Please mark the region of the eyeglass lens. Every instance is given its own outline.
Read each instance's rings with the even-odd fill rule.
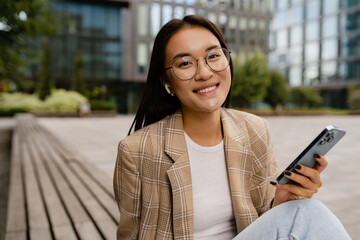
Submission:
[[[183,80],[187,80],[193,78],[197,72],[198,66],[198,60],[190,56],[185,56],[175,60],[172,65],[173,73],[179,78]],[[206,57],[206,62],[209,67],[213,70],[218,72],[224,70],[228,67],[230,58],[230,54],[228,50],[223,48],[217,48],[219,49],[214,49],[209,52]]]

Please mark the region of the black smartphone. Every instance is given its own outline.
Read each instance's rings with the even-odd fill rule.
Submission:
[[[320,133],[302,153],[284,170],[287,171],[296,172],[295,165],[300,164],[311,168],[315,166],[316,162],[314,158],[314,154],[320,154],[324,156],[346,133],[344,130],[333,126],[329,125]],[[284,171],[277,177],[276,181],[281,184],[296,184],[296,183],[284,176]]]

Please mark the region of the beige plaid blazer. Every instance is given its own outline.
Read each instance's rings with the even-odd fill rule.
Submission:
[[[120,219],[117,234],[117,239],[193,239],[194,233],[193,200],[190,164],[183,129],[182,112],[178,112],[140,130],[120,141],[114,175],[114,190],[120,213]],[[229,109],[221,109],[221,118],[224,136],[224,144],[232,201],[238,232],[243,230],[263,213],[270,208],[270,203],[274,196],[275,188],[268,183],[274,179],[277,171],[277,164],[274,157],[268,126],[262,118],[246,113]]]

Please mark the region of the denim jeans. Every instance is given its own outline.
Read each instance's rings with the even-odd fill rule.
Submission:
[[[327,207],[317,200],[313,199],[306,199],[304,200],[297,200],[286,202],[275,207],[264,214],[255,221],[235,237],[233,240],[346,240],[351,239],[341,223],[337,218]]]

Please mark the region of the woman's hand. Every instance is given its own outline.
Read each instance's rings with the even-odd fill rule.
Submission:
[[[300,185],[286,184],[275,184],[276,190],[275,196],[272,208],[273,207],[287,201],[301,199],[311,198],[318,190],[322,185],[320,174],[327,166],[328,164],[327,160],[321,155],[315,154],[314,157],[317,163],[313,168],[309,168],[302,165],[296,165],[295,169],[299,173],[285,171],[285,176]],[[274,182],[271,183],[274,184]]]

